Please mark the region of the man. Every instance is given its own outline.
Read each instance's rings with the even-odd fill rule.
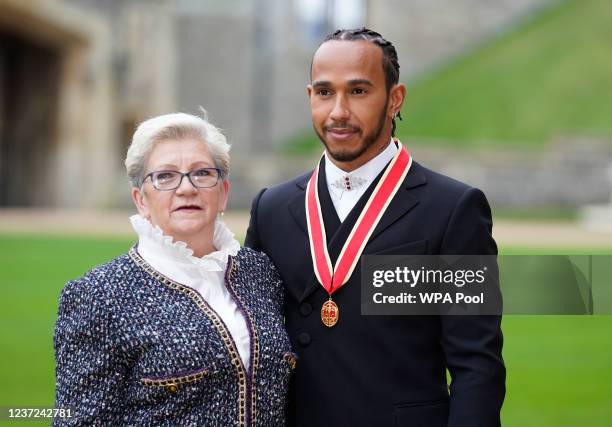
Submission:
[[[407,90],[399,82],[399,66],[394,46],[373,30],[341,30],[329,35],[316,51],[311,64],[311,84],[307,87],[314,129],[326,148],[318,169],[286,183],[259,192],[253,203],[246,244],[269,255],[281,274],[286,290],[286,325],[298,358],[291,395],[290,424],[297,426],[418,426],[488,427],[500,425],[499,415],[505,392],[505,370],[501,356],[502,340],[499,316],[362,316],[360,310],[360,268],[354,266],[350,254],[359,256],[359,238],[365,239],[362,254],[465,254],[496,255],[497,249],[491,234],[492,223],[489,206],[482,192],[429,170],[415,162],[391,136]],[[376,190],[390,200],[367,202]],[[366,229],[351,233],[356,223]],[[446,368],[453,381],[447,387]],[[374,202],[378,207],[363,214]]]

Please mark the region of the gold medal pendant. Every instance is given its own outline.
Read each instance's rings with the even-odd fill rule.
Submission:
[[[338,322],[339,316],[339,309],[336,303],[331,298],[325,302],[322,306],[321,311],[321,317],[322,323],[326,326],[331,328]]]

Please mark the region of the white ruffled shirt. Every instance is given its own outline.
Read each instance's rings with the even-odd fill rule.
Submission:
[[[337,166],[330,160],[326,150],[325,155],[325,173],[328,190],[336,211],[341,222],[343,222],[369,186],[378,175],[391,160],[397,152],[398,148],[392,139],[391,143],[378,155],[360,167],[348,173],[344,171]],[[332,183],[343,180],[347,175],[352,179],[358,178],[363,182],[359,187],[351,189],[350,191],[335,187]]]
[[[173,238],[164,234],[159,226],[154,226],[146,219],[138,215],[133,215],[130,219],[134,230],[138,235],[139,241],[137,250],[144,260],[160,273],[177,282],[195,289],[221,318],[227,327],[235,343],[244,365],[248,370],[250,363],[250,337],[245,316],[240,310],[225,285],[225,273],[229,255],[235,256],[240,248],[239,242],[234,238],[234,234],[220,221],[216,221],[213,239],[213,245],[217,250],[200,258],[193,256],[193,251],[182,241],[173,242]]]

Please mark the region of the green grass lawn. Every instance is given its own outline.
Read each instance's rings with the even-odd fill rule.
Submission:
[[[504,425],[521,427],[608,426],[612,417],[612,373],[609,364],[612,347],[612,316],[505,316],[503,323],[505,338],[504,354],[508,370],[507,397],[503,412]],[[54,397],[54,365],[52,337],[59,293],[65,282],[82,274],[93,266],[104,262],[126,251],[131,245],[131,240],[17,236],[0,235],[0,284],[1,288],[0,317],[2,328],[0,334],[0,352],[2,359],[0,366],[0,406],[19,406],[23,407],[52,405]],[[30,426],[37,423],[23,423]]]
[[[0,352],[2,359],[0,366],[0,406],[19,406],[23,407],[52,406],[54,401],[54,359],[52,341],[59,294],[65,282],[81,275],[94,266],[104,262],[127,250],[130,246],[130,241],[112,240],[18,236],[5,236],[0,236],[0,287],[1,291],[0,308]],[[29,421],[23,425],[35,425]],[[12,422],[6,425],[17,425]]]
[[[557,135],[595,135],[612,136],[612,59],[610,52],[612,44],[612,2],[608,0],[565,0],[504,35],[493,39],[478,48],[407,85],[408,93],[402,113],[404,121],[398,123],[398,138],[413,143],[435,143],[439,141],[469,148],[478,148],[488,144],[501,144],[513,147],[538,148]],[[287,145],[287,151],[297,153],[321,150],[320,143],[312,131],[306,130]]]

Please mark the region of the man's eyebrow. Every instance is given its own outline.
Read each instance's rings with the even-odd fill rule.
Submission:
[[[315,81],[314,83],[313,81],[312,87],[315,88],[322,87],[326,87],[331,85],[331,82],[327,81]]]
[[[366,85],[372,87],[374,86],[372,82],[370,80],[364,79],[351,79],[346,82],[347,85],[350,86]],[[316,81],[312,83],[312,87],[314,88],[327,87],[331,86],[331,82],[329,81]]]
[[[373,86],[373,83],[370,81],[366,79],[352,79],[354,80],[350,80],[347,82],[349,86],[355,86],[362,85]]]

